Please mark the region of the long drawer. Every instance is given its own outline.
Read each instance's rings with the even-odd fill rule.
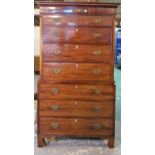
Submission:
[[[72,15],[45,15],[47,16],[43,16],[43,25],[50,26],[77,26],[75,27],[80,26],[93,26],[97,27],[98,26],[102,27],[107,26],[111,26],[112,28],[112,24],[113,20],[112,17],[108,16],[88,16],[78,15],[80,16]]]
[[[84,45],[74,44],[76,45],[70,44],[65,44],[61,45],[57,44],[43,44],[43,61],[56,62],[110,62],[110,60],[113,61],[113,57],[112,46],[96,45]]]
[[[97,64],[93,63],[45,63],[45,61],[42,65],[42,76],[43,80],[48,80],[71,81],[69,80],[74,81],[113,81],[113,64],[109,64],[101,63],[103,64],[95,63]]]
[[[105,44],[112,45],[112,28],[60,28],[44,26],[43,29],[43,43],[63,42],[68,43],[93,43],[97,44],[100,43]]]
[[[114,110],[114,101],[105,101],[99,102],[85,101],[67,100],[69,101],[59,100],[39,100],[39,104],[40,116],[48,116],[65,117],[100,117],[113,118]]]
[[[80,100],[87,100],[94,101],[92,100],[98,101],[109,100],[113,100],[115,97],[115,86],[112,84],[94,84],[96,85],[90,84],[60,84],[53,82],[47,81],[41,82],[43,81],[39,82],[39,99],[65,99],[63,100],[71,99],[79,101]]]
[[[41,117],[40,120],[40,133],[43,134],[61,135],[76,136],[110,136],[114,135],[114,131],[113,129],[114,123],[112,119],[91,119],[73,118],[59,118]]]
[[[74,14],[78,15],[77,14],[87,15],[90,14],[94,14],[94,15],[98,14],[102,15],[100,14],[109,15],[113,15],[115,14],[115,10],[114,8],[100,7],[90,7],[84,6],[86,7],[82,6],[79,7],[75,6],[56,6],[58,7],[52,6],[54,7],[50,6],[52,7],[40,7],[40,13],[43,14],[65,14],[67,15],[71,13]]]

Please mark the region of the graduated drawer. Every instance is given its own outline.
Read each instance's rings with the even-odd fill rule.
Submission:
[[[91,81],[113,81],[113,64],[99,63],[47,63],[43,62],[42,67],[42,79],[45,80],[70,81]]]
[[[43,17],[43,25],[50,26],[77,26],[75,27],[80,26],[96,26],[94,27],[101,26],[99,27],[108,26],[112,26],[113,19],[111,18],[113,17],[107,16],[88,16],[78,15],[80,16],[74,15],[46,15],[44,16]]]
[[[39,127],[41,135],[42,134],[50,134],[57,135],[57,134],[61,135],[65,135],[72,136],[72,135],[79,136],[100,136],[113,135],[114,133],[114,128],[113,130],[114,124],[114,123],[112,119],[93,119],[73,118],[55,118],[41,117],[40,119],[40,123]]]
[[[49,7],[40,7],[40,13],[43,14],[67,14],[65,15],[72,14],[77,14],[75,15],[79,14],[86,15],[93,14],[97,15],[96,14],[110,15],[114,15],[115,13],[115,8],[111,8],[105,7],[106,8],[100,7],[91,7],[83,6],[79,7],[73,6],[53,6]]]
[[[111,59],[113,62],[113,57],[112,46],[104,45],[91,45],[67,44],[60,45],[58,44],[43,44],[43,61],[63,62],[103,62],[107,61],[108,63]]]
[[[105,101],[99,102],[85,101],[67,100],[69,101],[59,100],[39,100],[39,104],[40,116],[48,116],[65,117],[106,117],[113,118],[114,114],[114,101]]]
[[[107,99],[112,100],[115,98],[115,86],[112,84],[94,84],[96,85],[90,84],[60,84],[53,82],[47,81],[45,82],[39,82],[39,98],[42,99],[71,99],[79,101],[80,100],[95,100],[102,101]]]
[[[68,28],[52,27],[44,26],[43,29],[43,43],[51,43],[55,42],[60,43],[60,42],[71,43],[99,43],[111,45],[112,43],[112,28]]]

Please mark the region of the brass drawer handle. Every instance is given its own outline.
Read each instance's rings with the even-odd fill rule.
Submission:
[[[95,19],[95,23],[97,24],[101,23],[102,20],[100,18],[96,18],[98,19]]]
[[[60,106],[56,105],[52,105],[51,107],[52,111],[56,111],[60,110]]]
[[[98,56],[102,54],[102,51],[94,51],[93,54]]]
[[[51,20],[55,23],[61,23],[61,18],[54,18]]]
[[[59,123],[51,123],[52,130],[53,129],[58,129],[59,127]]]
[[[95,124],[92,126],[94,130],[98,130],[101,129],[101,125],[99,124]]]
[[[53,51],[54,55],[60,55],[61,51],[62,50],[57,49],[54,49]]]
[[[100,38],[101,36],[101,34],[99,33],[95,33],[94,36],[96,38]]]
[[[58,74],[62,71],[61,70],[60,68],[54,68],[56,67],[52,68],[51,72],[52,70],[52,73],[57,74]]]
[[[93,72],[94,75],[98,75],[101,74],[102,70],[101,72],[101,69],[94,69]]]
[[[60,89],[58,88],[52,88],[52,93],[54,94],[58,94],[60,91]]]
[[[99,89],[95,89],[95,94],[97,95],[99,95],[103,92]]]
[[[52,35],[55,37],[59,37],[60,36],[59,32],[54,32]]]
[[[93,111],[96,112],[101,112],[101,107],[93,107]]]
[[[80,12],[84,12],[84,10],[82,9],[76,9],[75,12],[80,13]]]

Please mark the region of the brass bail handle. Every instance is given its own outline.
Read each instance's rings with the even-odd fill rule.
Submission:
[[[52,93],[54,94],[58,94],[60,91],[60,89],[58,88],[52,88]]]
[[[102,19],[98,18],[96,20],[95,18],[95,23],[98,24],[100,24],[102,21]]]
[[[102,73],[101,69],[97,68],[98,69],[94,69],[93,72],[94,75],[98,75]]]
[[[95,89],[95,94],[97,95],[99,95],[103,92],[99,89]]]
[[[94,36],[96,38],[101,38],[101,34],[99,33],[95,33]]]
[[[52,130],[53,129],[58,129],[59,127],[59,123],[51,123]]]
[[[52,105],[51,107],[52,111],[56,111],[60,110],[60,106],[56,105]]]
[[[92,126],[94,130],[98,130],[101,129],[101,124],[95,124]]]
[[[102,111],[101,110],[101,107],[93,107],[93,111],[98,112]]]
[[[57,17],[55,18],[54,18],[51,20],[55,23],[61,23],[61,18]]]
[[[58,74],[61,72],[61,68],[53,67],[51,71],[53,72],[51,73]]]
[[[93,51],[93,54],[98,56],[102,54],[102,51],[96,50],[98,51]]]
[[[57,49],[54,49],[53,51],[54,55],[60,55],[61,51],[62,50]]]

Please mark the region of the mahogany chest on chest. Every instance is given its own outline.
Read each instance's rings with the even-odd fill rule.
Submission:
[[[79,137],[104,138],[109,139],[109,147],[114,147],[115,127],[115,95],[114,72],[114,37],[115,15],[117,4],[105,3],[89,3],[67,2],[58,2],[40,1],[38,3],[40,7],[40,13],[41,17],[40,20],[41,40],[40,45],[41,49],[40,58],[40,79],[38,83],[38,146],[44,146],[45,144],[44,138],[56,137],[60,136]]]

